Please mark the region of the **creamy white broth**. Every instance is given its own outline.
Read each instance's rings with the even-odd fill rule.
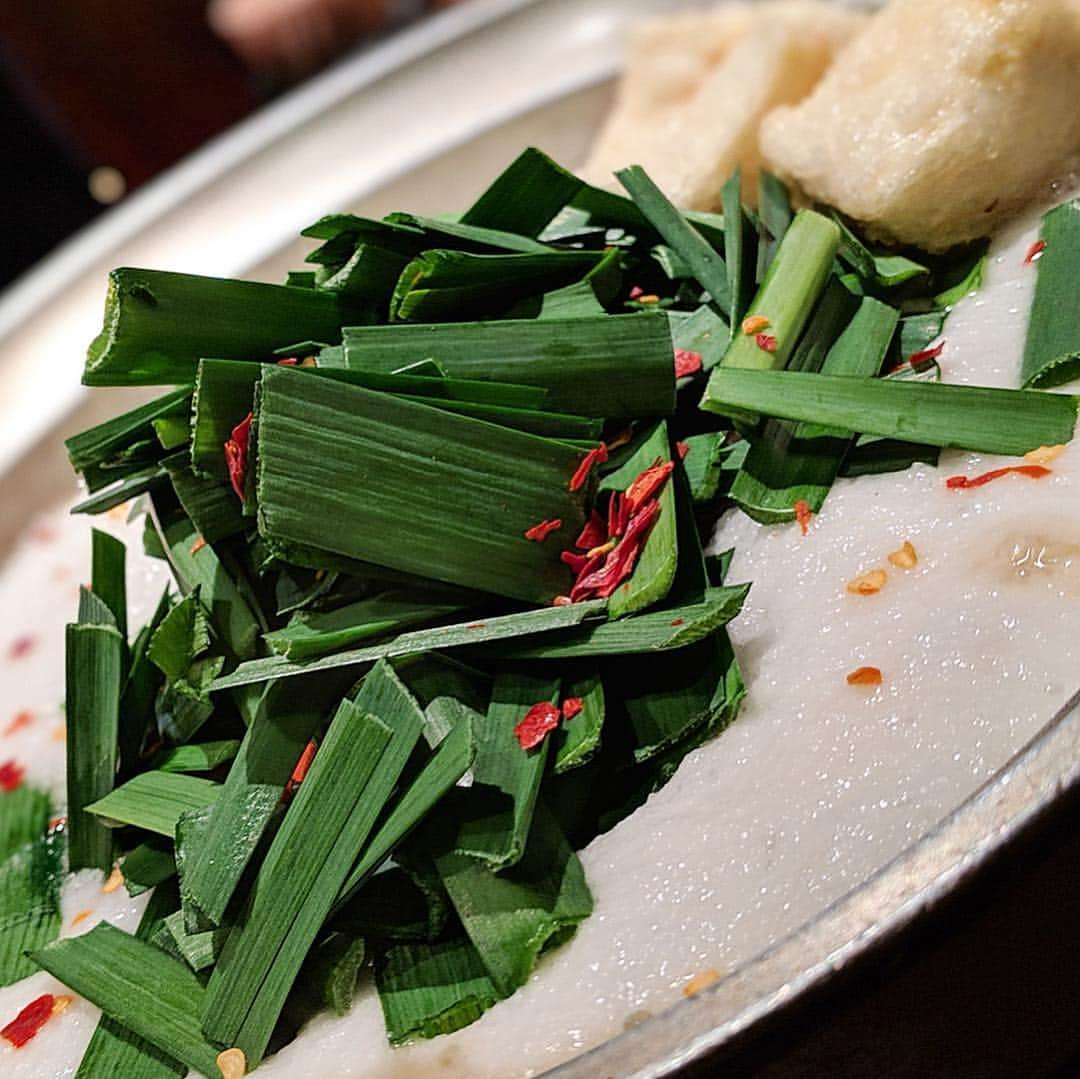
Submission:
[[[737,549],[729,577],[754,582],[745,610],[730,629],[750,688],[740,719],[718,739],[689,756],[671,783],[626,821],[581,852],[597,908],[571,941],[546,957],[525,987],[460,1033],[394,1050],[387,1045],[378,1000],[367,983],[348,1017],[317,1019],[289,1046],[260,1066],[259,1075],[284,1077],[452,1075],[515,1076],[535,1075],[679,1000],[687,981],[707,970],[723,974],[802,924],[868,876],[958,804],[1033,736],[1074,691],[1080,636],[1080,448],[1070,446],[1040,482],[1012,476],[974,491],[948,491],[943,480],[1017,461],[955,453],[943,454],[940,469],[918,466],[902,474],[839,482],[805,538],[796,525],[762,528],[735,511],[721,521],[712,547]],[[63,534],[51,544],[29,539],[0,574],[0,595],[13,637],[25,632],[40,637],[40,648],[1,670],[5,709],[41,711],[42,724],[0,741],[0,759],[27,757],[28,780],[62,790],[63,744],[50,739],[60,721],[63,622],[74,612],[76,583],[88,572],[88,525],[53,515],[46,520]],[[1037,213],[995,241],[982,289],[951,313],[941,362],[947,381],[1016,386],[1035,270],[1023,258],[1037,232]],[[81,1001],[50,1022],[24,1050],[0,1049],[4,1075],[71,1075],[97,1013]],[[138,915],[123,891],[106,898],[84,875],[64,893],[65,932],[78,910],[95,908],[79,930],[108,915],[130,930]],[[61,991],[45,974],[0,991],[0,1019],[6,1020],[42,991]],[[147,587],[137,535],[131,531],[130,589],[143,619],[161,584]],[[877,596],[857,597],[845,591],[848,580],[879,565],[890,574]],[[879,666],[885,679],[879,688],[847,686],[845,675],[861,665]],[[885,561],[907,539],[920,561],[906,573]],[[65,582],[58,568],[75,567]]]

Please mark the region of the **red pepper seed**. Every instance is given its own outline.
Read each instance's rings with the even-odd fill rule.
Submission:
[[[1047,241],[1040,239],[1031,245],[1024,259],[1024,264],[1029,265],[1038,260],[1047,247]]]

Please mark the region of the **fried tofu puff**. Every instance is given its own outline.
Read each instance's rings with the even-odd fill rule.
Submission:
[[[823,0],[770,0],[760,3],[727,3],[705,12],[691,12],[641,22],[631,32],[627,60],[614,107],[583,172],[591,182],[613,187],[612,172],[630,164],[641,164],[677,205],[696,210],[718,210],[722,185],[738,165],[744,170],[744,198],[754,203],[760,158],[757,135],[761,117],[780,104],[798,101],[811,91],[839,48],[864,24],[867,16]]]
[[[1047,181],[1066,170],[1080,149],[1080,2],[1070,0],[892,0],[841,53],[814,91],[801,103],[778,108],[765,118],[760,137],[767,166],[814,198],[838,208],[878,237],[937,251],[983,236],[1046,189]]]

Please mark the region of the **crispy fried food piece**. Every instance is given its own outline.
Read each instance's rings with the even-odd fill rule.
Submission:
[[[764,120],[760,140],[767,165],[811,197],[837,207],[880,237],[937,251],[989,234],[996,225],[1047,189],[1047,182],[1068,167],[1070,156],[1080,151],[1080,2],[1064,0],[892,0],[841,53],[814,91],[799,105],[779,107]]]
[[[583,173],[593,182],[612,186],[612,171],[633,163],[641,164],[676,203],[691,209],[713,210],[719,208],[721,186],[737,165],[744,169],[744,195],[753,202],[760,159],[756,134],[762,116],[779,104],[798,101],[812,89],[841,45],[864,23],[867,17],[824,0],[775,0],[758,4],[726,3],[711,11],[688,13],[646,21],[632,31],[626,64],[615,106]]]

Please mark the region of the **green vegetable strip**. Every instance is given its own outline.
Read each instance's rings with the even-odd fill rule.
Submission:
[[[486,227],[476,222],[455,221],[422,217],[407,213],[398,212],[391,215],[385,220],[421,230],[425,236],[425,246],[431,248],[451,248],[467,250],[535,254],[550,253],[556,249],[515,231]]]
[[[339,340],[341,325],[350,321],[347,310],[333,294],[307,289],[123,267],[110,272],[103,330],[89,347],[83,379],[88,386],[190,383],[194,379],[198,360],[205,356],[251,360],[262,358],[279,346],[303,337],[331,341]]]
[[[174,1076],[180,1079],[187,1074],[187,1067],[141,1038],[110,1017],[102,1016],[83,1055],[75,1079],[169,1079]],[[174,908],[177,898],[174,888],[162,888],[153,895],[147,905],[135,934],[137,939],[147,941],[160,929],[165,915]]]
[[[477,655],[507,659],[555,660],[623,654],[647,653],[684,647],[707,636],[739,614],[750,585],[709,589],[705,600],[659,610],[650,610],[630,618],[590,625],[533,640],[496,642],[476,649]]]
[[[787,187],[779,179],[763,169],[759,174],[758,185],[758,210],[762,234],[759,240],[756,280],[760,283],[765,277],[782,240],[792,221],[792,212]]]
[[[474,756],[473,731],[469,723],[463,723],[450,731],[440,743],[420,773],[401,796],[365,849],[361,858],[352,869],[334,905],[335,910],[340,909],[355,895],[372,874],[466,772],[472,763]]]
[[[476,782],[493,788],[504,796],[489,804],[485,799],[462,821],[455,840],[456,850],[501,870],[518,862],[524,850],[549,749],[548,740],[529,752],[523,751],[513,731],[532,705],[546,701],[559,705],[559,680],[510,672],[496,677],[487,714],[475,729],[477,749],[472,771]]]
[[[347,701],[342,704],[262,864],[248,904],[208,982],[203,1018],[203,1031],[215,1040],[242,1048],[251,1068],[259,1062],[299,969],[389,791],[401,769],[377,770],[395,732],[380,720]]]
[[[898,254],[874,252],[864,245],[839,215],[834,212],[830,215],[840,231],[839,257],[854,269],[865,282],[884,288],[892,288],[912,279],[929,274],[927,267]]]
[[[157,771],[182,773],[211,771],[235,757],[241,744],[239,740],[220,740],[216,741],[180,746],[164,751],[153,759],[152,766]]]
[[[246,524],[241,505],[230,485],[220,478],[205,479],[197,476],[190,467],[190,456],[186,449],[164,459],[163,464],[169,474],[173,487],[181,506],[206,543],[217,543],[244,530]]]
[[[554,736],[555,754],[554,773],[559,774],[577,768],[588,762],[599,750],[605,715],[605,697],[603,683],[595,674],[575,678],[564,685],[564,699],[579,699],[582,703],[582,709],[578,714],[562,722]]]
[[[349,674],[272,683],[264,689],[254,716],[208,820],[205,835],[184,867],[183,893],[189,928],[196,928],[201,919],[219,925],[249,863],[280,805],[283,789],[306,746],[328,714],[335,697],[339,698],[349,680]]]
[[[544,947],[554,939],[562,939],[592,912],[592,897],[579,861],[547,808],[541,802],[536,807],[525,848],[517,864],[497,874],[488,866],[454,850],[436,857],[439,873],[468,936],[476,948],[500,996],[507,997],[527,981]]]
[[[72,870],[87,868],[109,869],[112,864],[113,843],[111,833],[85,811],[87,806],[112,790],[117,765],[120,699],[126,644],[116,626],[73,624],[66,627],[67,804],[69,857]]]
[[[531,411],[477,403],[450,401],[404,395],[399,395],[401,400],[422,404],[452,413],[492,423],[515,430],[540,436],[565,440],[586,441],[594,444],[599,441],[603,425],[601,420],[587,417],[546,411]]]
[[[204,1039],[198,1024],[206,992],[195,975],[182,963],[151,944],[130,935],[104,922],[83,935],[59,941],[32,953],[35,962],[77,993],[99,1007],[107,1016],[174,1059],[207,1078],[220,1074],[215,1063],[219,1049]]]
[[[391,1043],[397,1045],[415,1036],[430,1038],[453,1032],[472,1023],[497,1001],[499,996],[476,949],[466,937],[432,944],[423,943],[403,944],[392,947],[376,970],[377,985],[388,1037]]]
[[[453,250],[431,250],[420,255],[404,268],[390,303],[390,320],[421,322],[456,321],[499,314],[525,295],[567,285],[584,277],[602,257],[601,253],[578,251],[553,251],[541,254],[477,255]]]
[[[833,222],[812,211],[801,211],[791,224],[747,313],[767,318],[770,324],[761,332],[776,339],[776,351],[770,352],[758,345],[755,334],[745,334],[735,327],[729,348],[721,362],[722,367],[769,369],[784,367],[793,353],[803,330],[828,281],[839,241],[839,230]]]
[[[609,600],[609,616],[614,619],[624,617],[658,603],[666,597],[674,579],[679,557],[673,483],[668,481],[659,494],[660,514],[649,533],[633,573],[625,584],[619,587]],[[642,441],[633,455],[616,470],[603,478],[601,488],[619,492],[628,488],[639,474],[657,463],[670,460],[670,447],[666,424],[660,420]]]
[[[85,807],[87,812],[93,814],[108,824],[130,825],[171,838],[174,834],[178,820],[185,811],[211,805],[221,795],[221,785],[206,779],[184,774],[158,771],[142,772],[95,802]]]
[[[94,515],[105,512],[130,500],[135,497],[168,483],[168,473],[161,465],[155,464],[134,473],[81,501],[72,507],[70,513]]]
[[[548,391],[545,408],[612,419],[667,414],[674,410],[675,394],[671,335],[666,318],[651,314],[564,319],[528,319],[429,326],[349,327],[344,337],[346,367],[359,370],[390,372],[427,357],[433,359],[452,377],[517,383],[542,387]]]
[[[1070,442],[1076,422],[1077,398],[1027,391],[835,376],[777,371],[755,371],[721,367],[713,372],[701,407],[721,413],[752,411],[788,420],[820,423],[874,435],[971,451],[1019,456],[1039,446]]]
[[[120,867],[124,876],[125,887],[130,897],[136,897],[144,892],[161,884],[176,875],[176,864],[171,847],[159,846],[149,843],[144,843],[132,849],[121,860]]]
[[[584,524],[583,490],[572,494],[567,487],[582,454],[554,442],[280,368],[268,368],[263,375],[258,440],[259,529],[270,541],[299,543],[446,582],[543,604],[569,589],[569,572],[559,560],[558,538],[539,543],[527,541],[523,533],[542,520],[561,519],[563,536],[575,536]]]
[[[683,461],[693,502],[697,505],[708,505],[729,485],[745,460],[750,445],[745,439],[727,445],[724,432],[711,432],[687,437],[684,441],[688,451]]]
[[[1080,199],[1074,199],[1055,208],[1043,217],[1039,238],[1046,245],[1032,269],[1037,277],[1022,366],[1022,379],[1024,387],[1041,387],[1057,385],[1075,378],[1080,374],[1080,322],[1077,318],[1076,283],[1080,268]]]
[[[126,549],[123,542],[107,533],[93,528],[92,533],[92,592],[103,601],[111,612],[121,636],[126,639],[127,631],[126,568]]]
[[[255,660],[241,665],[237,670],[218,679],[211,687],[212,691],[334,669],[372,664],[380,659],[402,657],[525,636],[537,636],[579,625],[586,620],[600,617],[607,609],[607,601],[594,601],[563,607],[554,607],[486,618],[480,621],[410,632],[391,641],[302,663],[294,663],[280,657]]]
[[[197,474],[227,480],[228,472],[223,446],[231,437],[231,432],[252,409],[255,384],[259,378],[260,367],[252,363],[232,360],[202,359],[198,364],[192,413],[191,464]]]
[[[661,235],[666,243],[684,260],[698,282],[725,316],[730,314],[732,301],[727,270],[723,259],[705,238],[669,200],[641,167],[635,166],[618,172],[616,176],[640,210]]]
[[[780,421],[767,420],[759,432],[749,437],[752,446],[730,489],[730,497],[751,517],[764,523],[778,523],[794,519],[796,502],[802,501],[816,514],[823,504],[854,436],[850,431],[834,434],[826,428],[820,437],[804,436],[802,429]],[[867,340],[862,323],[851,320],[852,312],[860,302],[834,279],[829,284],[790,363],[790,369],[824,370],[838,344],[841,348],[833,362],[840,369],[835,373],[871,377],[878,372],[895,327],[897,312],[871,299],[862,303],[883,308],[887,315],[884,339]]]
[[[558,166],[539,150],[527,147],[504,171],[466,212],[461,219],[462,224],[499,229],[529,237],[538,237],[544,229],[574,197],[582,186],[581,181]]]
[[[750,239],[752,230],[741,203],[742,172],[738,168],[722,189],[722,203],[725,227],[725,241],[724,254],[728,278],[728,291],[730,298],[729,321],[736,326],[741,322],[751,298],[754,283],[755,267],[752,257],[753,247]]]
[[[183,912],[178,910],[165,918],[165,930],[171,938],[171,946],[195,973],[211,968],[218,960],[228,934],[227,927],[191,933],[186,929]]]
[[[708,305],[703,305],[692,313],[672,311],[667,312],[671,327],[672,343],[675,348],[696,352],[701,355],[703,369],[709,371],[719,362],[727,348],[730,338],[730,332],[727,323]]]
[[[43,836],[46,832],[51,812],[51,803],[48,794],[23,784],[10,791],[0,791],[0,861],[4,860],[24,845]]]

